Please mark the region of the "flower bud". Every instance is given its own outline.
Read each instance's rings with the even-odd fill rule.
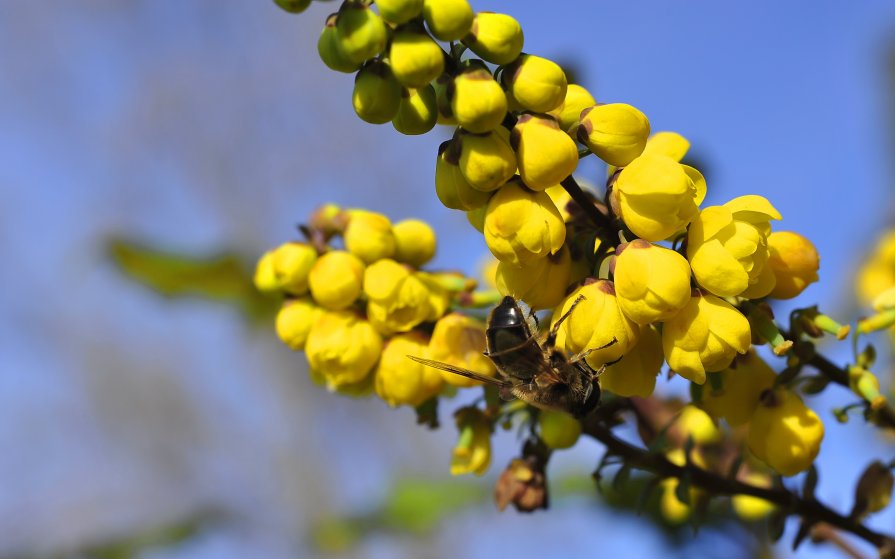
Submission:
[[[475,16],[469,34],[462,38],[462,42],[481,58],[494,64],[503,65],[513,62],[520,54],[523,48],[524,38],[521,27],[517,20],[508,15],[490,12],[478,12]]]
[[[659,507],[662,517],[668,522],[673,525],[683,524],[690,516],[691,512],[691,508],[688,504],[681,502],[677,495],[678,491],[679,480],[675,478],[666,478],[661,481],[661,488],[662,492],[660,498]],[[691,487],[690,492],[690,499],[691,501],[696,497],[695,492]]]
[[[321,314],[308,335],[305,347],[305,352],[312,370],[317,374],[322,375],[330,389],[335,389],[360,382],[367,378],[378,359],[382,348],[382,339],[370,323],[360,318],[353,311],[329,311]]]
[[[890,467],[877,460],[870,464],[863,472],[855,488],[855,501],[850,516],[852,518],[861,519],[872,513],[878,512],[887,507],[890,501],[895,481]]]
[[[501,474],[495,487],[495,500],[498,508],[501,512],[511,503],[519,512],[530,512],[542,508],[546,509],[549,502],[544,465],[534,460],[517,458],[512,460],[505,470]]]
[[[489,249],[496,258],[518,266],[560,251],[565,239],[565,225],[559,212],[546,193],[532,191],[522,186],[518,180],[514,180],[501,187],[489,201],[485,219],[485,239]]]
[[[702,177],[696,170],[685,166],[664,155],[647,154],[637,158],[620,172],[610,197],[613,210],[638,237],[655,242],[663,240],[684,229],[690,221],[698,215],[698,205],[705,193],[697,191],[697,183]]]
[[[432,86],[428,84],[419,89],[404,89],[398,111],[392,121],[393,127],[399,132],[406,135],[420,135],[429,132],[436,125],[438,113],[436,103],[436,95]]]
[[[405,263],[418,268],[425,264],[432,259],[436,251],[436,235],[432,228],[424,221],[413,219],[407,219],[395,224],[392,228],[396,243],[395,260]]]
[[[520,266],[515,266],[506,262],[499,262],[496,271],[496,280],[498,291],[503,295],[509,295],[517,299],[523,300],[531,309],[536,310],[546,309],[554,307],[562,301],[565,295],[569,282],[571,263],[570,251],[564,246],[556,253],[542,258],[538,258]]]
[[[879,239],[868,260],[859,269],[856,282],[856,290],[858,298],[863,305],[869,305],[882,292],[895,285],[895,230],[890,230]]]
[[[580,142],[586,144],[593,153],[610,165],[621,167],[628,165],[643,152],[650,132],[650,125],[648,119],[641,111],[627,104],[615,103],[594,106],[581,112],[579,118],[580,125],[576,132]]]
[[[502,135],[496,131],[479,134],[472,134],[461,131],[457,136],[455,141],[459,147],[459,170],[470,186],[484,192],[494,191],[506,183],[515,173],[517,165],[516,154]]]
[[[309,6],[312,0],[273,0],[277,5],[286,12],[298,14],[304,12]]]
[[[391,121],[397,114],[402,98],[402,90],[401,86],[394,77],[388,64],[377,59],[366,64],[356,75],[352,99],[353,106],[356,113],[362,120],[372,124],[381,124]]]
[[[657,377],[664,362],[660,333],[654,328],[650,327],[643,327],[640,332],[636,344],[618,361],[609,365],[600,378],[601,388],[622,397],[649,397],[654,391]]]
[[[468,407],[458,411],[456,415],[456,423],[460,434],[457,444],[453,450],[451,462],[451,475],[457,476],[471,473],[480,476],[484,474],[490,465],[491,457],[491,424],[481,411],[476,408]]]
[[[808,469],[818,454],[824,434],[824,426],[815,412],[806,406],[798,395],[783,387],[765,391],[750,421],[747,443],[752,453],[783,476],[791,476]]]
[[[770,219],[782,219],[779,213],[764,197],[753,195],[737,197],[722,206],[714,206],[703,209],[693,221],[688,232],[687,255],[696,279],[702,287],[721,297],[742,295],[749,287],[756,287],[744,296],[752,298],[761,297],[768,294],[773,287],[774,276],[764,268],[768,258],[767,236],[770,232]]]
[[[396,25],[403,24],[420,15],[423,9],[423,0],[376,0],[376,5],[382,18],[387,22]]]
[[[662,337],[664,355],[671,369],[685,378],[697,384],[703,384],[706,379],[706,372],[720,371],[728,367],[737,353],[745,353],[751,345],[751,332],[748,320],[734,307],[720,298],[710,295],[703,295],[694,289],[691,299],[679,313],[664,323]]]
[[[511,144],[515,150],[520,174],[524,183],[533,190],[542,190],[558,184],[575,170],[578,164],[578,152],[574,141],[560,129],[557,123],[553,118],[546,115],[523,114],[518,120],[511,134]]]
[[[407,267],[389,259],[381,259],[368,266],[364,274],[364,292],[368,298],[367,314],[371,323],[381,332],[385,334],[408,331],[424,321],[437,319],[444,311],[446,304],[434,304],[433,296],[443,299],[447,297],[447,293],[433,282],[426,280],[422,274],[416,273]]]
[[[254,284],[259,291],[271,293],[282,291],[295,295],[303,295],[308,292],[308,278],[311,270],[317,259],[317,253],[315,249],[306,243],[294,242],[288,242],[264,254],[257,265],[254,277]]]
[[[707,384],[702,393],[701,407],[714,417],[725,419],[731,427],[738,427],[749,421],[758,403],[760,395],[767,389],[772,387],[777,375],[756,352],[750,349],[747,353],[736,358],[730,367],[718,373],[711,383]]]
[[[367,264],[383,258],[389,258],[394,255],[396,243],[390,220],[384,215],[374,212],[363,210],[350,210],[348,223],[343,236],[347,250]]]
[[[278,337],[289,347],[294,350],[300,350],[304,348],[308,335],[316,321],[323,312],[320,308],[316,306],[310,298],[286,300],[276,316],[275,327]]]
[[[443,378],[438,370],[418,363],[407,358],[408,355],[428,358],[428,340],[423,334],[416,332],[395,335],[386,342],[375,374],[375,392],[390,406],[407,405],[417,407],[440,392],[444,384]]]
[[[334,250],[324,254],[317,259],[309,274],[309,283],[311,294],[315,302],[326,309],[335,310],[340,310],[351,306],[361,293],[364,273],[364,264],[360,259],[346,251]]]
[[[581,434],[582,430],[581,423],[574,417],[564,412],[548,410],[541,410],[538,415],[538,420],[540,431],[540,436],[544,443],[550,448],[556,450],[569,448],[575,445]]]
[[[378,55],[385,49],[387,38],[387,31],[385,23],[375,12],[362,2],[353,0],[343,4],[338,14],[336,25],[337,37],[338,41],[337,46],[346,59],[353,63],[360,64]]]
[[[776,505],[766,500],[749,495],[741,494],[732,496],[731,501],[734,512],[741,519],[745,521],[752,522],[758,521],[770,515],[775,509]],[[771,489],[772,485],[772,481],[770,475],[754,472],[750,472],[743,476],[742,481],[753,486]]]
[[[444,72],[444,52],[438,44],[423,30],[406,27],[396,31],[393,37],[389,52],[389,62],[395,77],[403,86],[410,88],[420,88],[427,85]]]
[[[361,63],[356,63],[347,58],[339,47],[339,40],[336,25],[338,14],[331,14],[327,19],[324,27],[318,39],[317,47],[319,56],[326,66],[335,71],[346,73],[352,73],[358,70]]]
[[[443,74],[431,83],[436,95],[437,119],[437,124],[455,126],[459,124],[454,116],[451,106],[451,100],[447,93],[453,94],[453,78],[447,74]]]
[[[558,119],[560,127],[563,131],[568,132],[571,127],[578,124],[581,112],[585,109],[596,105],[596,102],[592,95],[582,86],[575,84],[568,84],[562,104],[549,113]]]
[[[435,326],[429,345],[429,357],[434,360],[439,361],[472,371],[481,375],[492,377],[497,373],[492,361],[484,355],[486,344],[485,328],[483,324],[468,316],[458,313],[450,313],[439,319]],[[443,379],[450,384],[461,387],[470,387],[480,385],[478,381],[447,372],[442,372]]]
[[[808,239],[796,233],[788,231],[772,232],[767,238],[769,257],[766,265],[773,274],[775,281],[774,287],[767,296],[778,299],[790,299],[796,297],[810,284],[818,281],[819,258],[816,248]]]
[[[475,133],[483,133],[491,131],[498,127],[506,116],[507,110],[507,101],[505,93],[493,78],[488,70],[478,65],[468,65],[454,79],[448,90],[451,111],[459,124],[467,131]]]
[[[616,254],[614,277],[617,297],[622,311],[636,323],[643,325],[666,320],[674,316],[686,305],[690,298],[690,266],[686,259],[678,253],[669,249],[654,245],[640,238],[619,248]]]
[[[546,113],[559,107],[565,99],[568,85],[565,74],[560,66],[551,60],[525,53],[504,69],[501,79],[509,94],[522,109],[538,113]]]
[[[570,294],[554,314],[553,323],[570,310],[576,300],[583,296],[562,325],[558,333],[557,346],[573,354],[590,351],[587,357],[587,363],[596,368],[603,364],[617,360],[627,353],[636,345],[640,331],[640,327],[623,315],[619,307],[612,282],[605,280],[598,280],[582,286]]]
[[[436,39],[443,41],[455,41],[464,37],[470,30],[474,17],[474,13],[467,0],[425,0],[423,11],[424,19],[429,30]]]
[[[442,204],[451,209],[457,209],[467,211],[485,206],[492,194],[473,188],[463,175],[459,168],[459,154],[457,149],[458,145],[452,140],[441,144],[436,165],[435,178],[436,193]]]

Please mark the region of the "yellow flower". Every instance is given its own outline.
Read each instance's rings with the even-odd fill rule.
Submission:
[[[549,196],[543,192],[534,192],[521,185],[517,179],[509,182],[498,190],[489,202],[485,217],[484,232],[486,243],[494,256],[500,260],[516,265],[522,265],[559,251],[565,240],[565,225],[559,212]]]
[[[698,215],[698,206],[705,195],[705,182],[700,173],[692,168],[681,164],[668,156],[649,153],[636,158],[621,171],[611,192],[610,201],[614,212],[621,217],[630,230],[639,237],[654,242],[665,239],[684,229],[690,221]]]
[[[765,267],[768,257],[767,237],[770,232],[770,220],[782,219],[778,211],[763,197],[755,195],[737,197],[721,206],[715,206],[704,208],[693,221],[688,232],[687,254],[694,274],[699,284],[714,294],[722,297],[743,295],[750,298],[766,296],[773,289],[774,274]]]
[[[574,417],[564,412],[548,410],[541,410],[538,415],[538,420],[540,432],[540,437],[547,446],[552,449],[562,449],[569,448],[575,445],[581,434],[582,430],[581,423]]]
[[[450,209],[457,209],[467,211],[483,207],[486,205],[491,196],[491,192],[485,192],[472,187],[463,175],[459,167],[459,144],[454,141],[448,141],[441,144],[435,172],[435,178],[436,194],[443,205]]]
[[[524,183],[531,189],[541,191],[551,186],[557,185],[577,168],[578,160],[578,152],[574,141],[560,129],[553,117],[525,113],[520,116],[511,134],[511,144],[515,150],[520,174]]]
[[[534,310],[540,310],[554,307],[561,302],[565,295],[569,282],[571,259],[568,248],[564,246],[556,254],[536,259],[520,266],[515,266],[506,262],[498,262],[495,278],[498,290],[503,295],[509,295],[522,300]]]
[[[438,114],[436,93],[432,85],[428,84],[418,89],[404,89],[398,111],[392,120],[392,124],[397,132],[407,135],[420,135],[428,132],[436,125]]]
[[[443,378],[438,370],[418,363],[407,358],[408,355],[426,358],[428,354],[428,340],[422,333],[412,332],[411,333],[395,335],[387,341],[381,355],[375,374],[375,392],[390,406],[408,405],[414,407],[439,394],[444,384]]]
[[[691,511],[691,507],[687,504],[681,502],[677,496],[677,489],[679,484],[679,480],[675,478],[666,478],[661,481],[660,512],[663,518],[671,524],[675,525],[684,523],[690,517]],[[691,502],[696,497],[695,490],[691,488],[690,493]]]
[[[361,1],[351,1],[345,3],[339,11],[336,26],[337,47],[343,56],[352,63],[359,64],[380,54],[385,48],[388,36],[386,26],[381,17]]]
[[[423,0],[377,0],[376,5],[382,18],[389,23],[397,25],[404,23],[420,15],[423,9]]]
[[[474,17],[474,13],[467,0],[424,0],[423,13],[427,27],[435,38],[442,41],[455,41],[464,37],[470,30]]]
[[[667,156],[678,162],[682,161],[689,149],[690,145],[689,141],[678,133],[667,131],[653,133],[647,140],[646,145],[643,151],[644,154],[658,154]]]
[[[859,270],[856,285],[856,289],[859,300],[864,305],[870,305],[875,298],[890,287],[895,286],[895,230],[890,230],[880,238],[866,263]]]
[[[429,345],[429,357],[434,360],[443,362],[478,373],[485,376],[493,376],[497,373],[494,364],[484,353],[486,345],[485,339],[485,326],[471,317],[458,313],[450,313],[439,319],[435,326]],[[478,386],[480,383],[462,376],[446,372],[441,372],[445,381],[455,386],[464,387]]]
[[[394,32],[389,51],[389,62],[395,78],[405,87],[412,88],[419,88],[427,85],[444,72],[444,54],[439,45],[423,30],[410,27],[402,27]]]
[[[311,299],[307,298],[287,300],[278,312],[276,318],[275,327],[278,337],[289,347],[294,350],[299,350],[303,349],[309,333],[322,311],[315,305]]]
[[[524,41],[524,36],[520,24],[511,16],[504,14],[489,12],[478,12],[475,16],[469,34],[462,38],[462,42],[470,48],[473,52],[486,61],[499,65],[505,65],[514,61],[521,53]]]
[[[396,115],[399,109],[402,97],[402,87],[395,78],[388,64],[384,61],[374,60],[364,65],[356,76],[352,97],[353,106],[357,116],[366,122],[373,124],[381,124],[391,121]]]
[[[332,310],[340,310],[351,306],[361,293],[364,273],[364,264],[360,259],[346,251],[334,250],[320,256],[314,264],[309,274],[309,283],[311,294],[315,302],[325,308]]]
[[[637,396],[642,397],[648,397],[653,393],[656,382],[656,378],[664,361],[660,333],[654,328],[648,326],[641,329],[637,343],[618,361],[610,365],[600,378],[600,384],[603,389],[623,397]]]
[[[384,215],[378,213],[362,210],[349,210],[350,217],[344,233],[344,240],[347,250],[367,264],[383,258],[389,258],[394,255],[396,243],[390,220]]]
[[[464,67],[454,79],[453,84],[449,89],[450,106],[453,114],[457,121],[465,130],[475,133],[483,133],[491,131],[498,127],[506,116],[507,108],[507,100],[504,91],[494,79],[488,70],[478,65],[471,64]]]
[[[618,248],[616,255],[614,277],[616,292],[621,310],[631,319],[641,325],[667,320],[675,315],[686,305],[690,298],[690,267],[686,259],[678,253],[669,249],[654,245],[640,238]]]
[[[772,232],[767,238],[769,253],[767,264],[775,279],[775,284],[768,296],[779,299],[790,299],[796,297],[810,284],[818,281],[819,258],[816,248],[808,239],[796,233],[787,231]]]
[[[546,113],[559,107],[564,101],[568,87],[566,77],[561,67],[553,61],[533,55],[523,54],[514,62],[505,68],[501,75],[501,79],[510,97],[520,108],[537,113]]]
[[[370,323],[360,318],[356,313],[349,311],[330,311],[322,313],[307,336],[305,351],[311,370],[324,378],[328,387],[334,390],[344,386],[359,383],[367,378],[378,359],[382,348],[382,339]]]
[[[580,114],[584,109],[597,105],[594,97],[582,86],[575,84],[568,84],[564,99],[560,106],[548,112],[559,120],[560,128],[567,133],[571,127],[579,123]]]
[[[472,188],[486,192],[495,190],[504,184],[514,175],[517,167],[517,158],[512,148],[501,133],[494,131],[481,134],[472,134],[461,131],[455,138],[453,148],[459,147],[459,156],[458,160],[460,172]]]
[[[577,136],[580,142],[587,145],[593,153],[610,165],[618,167],[626,166],[643,152],[650,132],[650,125],[647,118],[641,111],[627,104],[616,103],[591,106],[581,111],[579,117],[580,125],[577,129]]]
[[[773,386],[777,375],[754,350],[750,349],[745,355],[736,358],[729,368],[717,373],[718,377],[705,387],[700,404],[709,414],[716,418],[724,418],[730,426],[737,427],[749,421],[758,403],[761,393]]]
[[[467,407],[458,411],[456,415],[456,424],[460,432],[457,444],[453,450],[451,462],[451,475],[457,476],[471,473],[480,476],[484,474],[490,465],[491,457],[491,424],[481,411],[476,408]]]
[[[675,316],[664,323],[662,338],[664,355],[671,369],[685,378],[698,384],[703,384],[706,379],[706,372],[720,371],[729,366],[737,353],[745,353],[751,345],[751,330],[748,320],[733,306],[719,298],[712,295],[703,295],[695,290],[688,304]]]
[[[773,503],[763,499],[749,495],[737,494],[732,497],[731,500],[735,514],[743,520],[752,522],[760,520],[766,517],[774,511],[776,507]],[[750,472],[743,476],[742,481],[751,485],[759,487],[768,488],[772,488],[772,481],[770,475],[754,472]]]
[[[306,243],[294,242],[288,242],[264,254],[257,265],[254,277],[254,283],[257,289],[264,292],[272,292],[283,291],[296,295],[302,295],[308,293],[308,280],[310,272],[317,259],[317,253],[315,249]]]
[[[623,315],[619,307],[612,282],[605,280],[598,280],[580,287],[570,294],[554,314],[554,322],[569,310],[574,303],[580,296],[584,296],[561,326],[557,339],[557,345],[570,353],[575,354],[590,350],[586,361],[593,367],[619,359],[636,345],[640,331],[640,327]],[[616,342],[608,345],[614,338]]]
[[[416,267],[420,267],[432,259],[436,251],[436,236],[431,226],[420,220],[408,219],[397,223],[392,227],[396,244],[395,257],[397,261],[406,263]]]
[[[686,405],[680,411],[675,426],[686,437],[692,437],[693,441],[698,444],[711,444],[717,442],[722,439],[722,434],[717,428],[712,419],[706,412],[692,405]]]
[[[824,434],[824,426],[818,416],[804,404],[799,396],[786,388],[781,387],[763,394],[750,422],[747,440],[748,447],[754,455],[782,475],[791,476],[808,469],[818,454]]]
[[[382,259],[368,266],[364,275],[364,291],[368,299],[367,311],[370,322],[380,331],[386,334],[408,331],[422,322],[437,319],[447,305],[433,305],[433,295],[443,299],[447,299],[447,293],[442,290],[432,281],[426,281],[424,275],[394,261],[389,259]]]

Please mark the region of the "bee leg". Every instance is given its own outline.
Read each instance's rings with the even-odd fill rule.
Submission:
[[[613,337],[607,344],[594,349],[604,349],[618,343],[618,342],[617,338]]]
[[[565,312],[556,322],[550,330],[545,342],[548,347],[553,347],[560,327],[565,320],[569,317],[577,305],[585,299],[585,295],[579,295],[572,304],[568,311]]]

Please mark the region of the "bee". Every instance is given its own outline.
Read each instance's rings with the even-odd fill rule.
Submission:
[[[559,328],[584,297],[575,300],[569,310],[556,321],[543,340],[534,334],[521,308],[513,297],[505,296],[489,315],[486,333],[486,350],[484,354],[492,360],[500,374],[496,377],[489,377],[446,363],[413,356],[407,357],[421,364],[496,386],[503,400],[518,399],[540,409],[562,411],[579,418],[589,415],[599,404],[601,391],[598,379],[605,366],[596,371],[584,360],[590,350],[570,358],[554,346]],[[615,343],[614,338],[605,348]]]

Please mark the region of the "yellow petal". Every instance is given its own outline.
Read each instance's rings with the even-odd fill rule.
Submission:
[[[705,198],[707,191],[707,183],[702,173],[693,167],[682,164],[682,167],[684,171],[693,183],[696,193],[695,202],[697,206],[700,205]]]
[[[651,154],[655,153],[667,156],[679,162],[683,159],[689,149],[690,145],[689,141],[681,135],[675,132],[667,131],[662,131],[656,133],[649,137],[643,154]]]

